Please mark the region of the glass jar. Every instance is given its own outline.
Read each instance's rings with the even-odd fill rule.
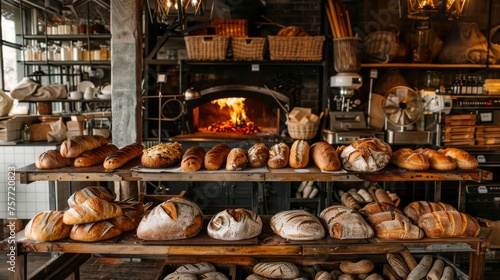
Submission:
[[[100,45],[100,60],[106,60],[108,59],[107,54],[107,46],[105,45]]]
[[[88,61],[90,58],[89,52],[86,48],[82,48],[82,60],[84,61]]]
[[[97,19],[94,22],[93,31],[94,29],[94,34],[100,34],[104,33],[104,26],[101,22],[101,20]]]
[[[417,63],[432,63],[431,35],[432,36],[431,22],[427,21],[418,21],[415,22],[410,35],[412,38],[410,47],[412,56],[412,62]]]
[[[111,50],[110,46],[108,46],[106,47],[107,53],[107,59],[110,60],[111,60]]]
[[[79,28],[79,34],[87,34],[87,24],[85,20],[84,19],[80,19]]]

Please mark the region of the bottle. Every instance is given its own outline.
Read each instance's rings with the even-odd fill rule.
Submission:
[[[411,46],[412,62],[417,63],[431,63],[432,57],[432,53],[430,45],[431,37],[432,33],[430,21],[416,21],[413,27],[414,44]]]
[[[464,81],[462,77],[459,77],[458,92],[456,93],[460,94],[464,94]]]
[[[28,124],[25,124],[23,130],[22,139],[24,143],[28,143],[30,142],[30,138],[31,138],[30,132]]]
[[[478,94],[478,83],[477,76],[473,76],[472,79],[473,79],[472,82],[472,87],[471,94],[476,95]]]
[[[472,76],[469,75],[467,78],[466,85],[466,94],[471,94],[472,92]]]
[[[478,76],[477,90],[477,94],[480,95],[484,94],[483,93],[483,83],[482,76]]]
[[[455,77],[454,81],[452,85],[452,94],[459,94],[460,88],[459,89],[460,82],[459,75],[455,75]]]

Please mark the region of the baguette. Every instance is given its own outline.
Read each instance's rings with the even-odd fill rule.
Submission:
[[[262,143],[257,143],[248,149],[248,165],[255,168],[262,167],[266,166],[269,156],[269,148],[266,144]]]
[[[451,280],[455,279],[455,272],[451,266],[446,266],[443,271],[443,273],[440,280]]]
[[[73,136],[69,139],[65,140],[61,145],[60,150],[61,156],[65,158],[76,158],[82,153],[86,151],[92,150],[108,143],[107,139],[102,136],[98,135],[76,135],[78,136]]]
[[[69,159],[62,157],[60,151],[53,149],[55,150],[51,150],[41,153],[37,159],[35,163],[35,166],[39,169],[52,169],[70,166],[72,165],[72,161]]]
[[[203,165],[206,152],[203,147],[197,146],[193,146],[189,148],[188,148],[184,154],[181,161],[181,167],[182,171],[189,172],[191,172],[199,170]]]
[[[433,257],[430,255],[424,255],[424,256],[420,261],[416,268],[411,271],[406,279],[409,280],[419,280],[424,279],[430,269],[433,262]]]
[[[387,253],[387,260],[389,264],[393,269],[398,276],[402,279],[406,279],[410,271],[405,262],[401,256],[395,253]]]
[[[96,148],[92,150],[86,151],[81,154],[75,159],[74,164],[75,167],[88,167],[100,164],[102,164],[106,158],[109,154],[118,150],[116,146],[112,144],[107,144]]]
[[[101,199],[105,200],[109,202],[113,202],[115,199],[115,194],[111,193],[107,188],[98,186],[90,186],[75,192],[69,197],[67,202],[69,207],[73,207],[75,206],[83,203],[88,199],[92,197],[97,197]]]
[[[141,144],[133,143],[126,146],[116,151],[112,152],[108,154],[104,161],[103,166],[106,170],[113,170],[119,168],[124,165],[128,162],[143,155],[144,146]]]
[[[204,161],[204,167],[208,170],[215,170],[220,169],[225,162],[229,153],[231,150],[231,148],[225,144],[218,144],[213,147],[205,154]]]
[[[440,259],[435,259],[431,268],[427,274],[426,276],[426,280],[440,280],[444,270],[444,261]]]
[[[99,221],[90,223],[74,225],[71,230],[70,234],[70,238],[74,240],[81,241],[92,242],[104,240],[113,238],[119,236],[122,232],[120,228],[114,225],[108,221]]]
[[[408,249],[406,249],[402,251],[401,250],[400,254],[408,268],[411,272],[418,264],[418,263],[414,257]]]
[[[64,211],[45,211],[39,213],[32,218],[28,223],[25,228],[25,235],[27,239],[32,240],[45,242],[46,241],[54,241],[67,238],[70,234],[71,226],[67,225],[63,223],[63,219]]]
[[[328,142],[324,141],[320,141],[314,143],[310,148],[310,155],[313,161],[318,168],[323,171],[333,171],[340,170],[342,166],[341,165],[338,155],[336,151]]]
[[[99,221],[121,216],[123,213],[121,209],[118,205],[96,197],[92,197],[88,199],[82,204],[77,205],[64,212],[63,221],[64,223],[70,225],[88,223]]]
[[[290,151],[289,165],[293,168],[303,168],[307,166],[309,162],[309,152],[310,148],[309,143],[303,140],[296,140],[292,145]]]
[[[447,149],[442,149],[438,150],[438,152],[455,160],[459,169],[468,170],[472,170],[477,168],[478,166],[478,162],[476,158],[467,152],[461,149],[457,148],[445,148]]]

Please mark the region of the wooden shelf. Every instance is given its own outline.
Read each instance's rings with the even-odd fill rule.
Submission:
[[[61,41],[70,40],[84,40],[88,39],[95,40],[110,40],[112,36],[110,35],[112,34],[72,34],[50,35],[22,35],[18,34],[18,36],[23,36],[24,39],[33,40],[57,40]]]
[[[417,68],[440,69],[458,68],[462,69],[471,68],[478,69],[490,67],[493,65],[479,64],[451,64],[417,63],[364,63],[360,65],[363,68]],[[500,64],[499,67],[500,69]]]

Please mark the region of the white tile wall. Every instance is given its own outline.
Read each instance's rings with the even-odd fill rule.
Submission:
[[[37,157],[43,152],[51,149],[55,149],[55,146],[37,145],[31,145],[29,146],[21,145],[15,146],[0,146],[0,219],[4,219],[8,218],[7,213],[7,170],[9,166],[13,166],[18,169],[27,165],[34,163]],[[49,182],[35,182],[28,184],[21,184],[17,181],[16,186],[16,207],[18,219],[30,219],[41,211],[50,210],[49,201]]]

